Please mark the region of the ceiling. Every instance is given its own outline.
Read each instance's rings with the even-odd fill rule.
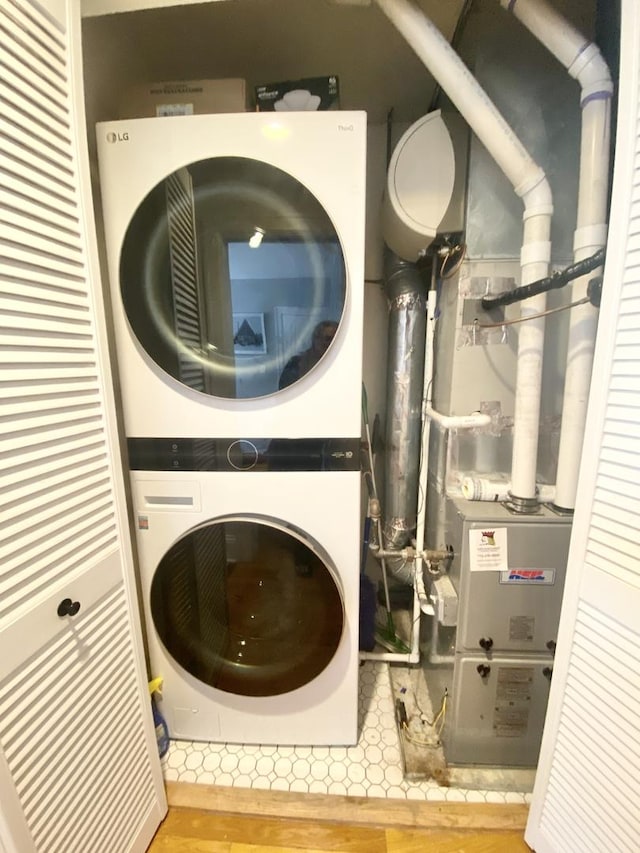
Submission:
[[[123,87],[131,83],[233,77],[245,78],[251,98],[256,85],[307,77],[338,75],[341,109],[366,110],[371,123],[383,123],[392,109],[394,122],[412,122],[428,110],[436,83],[406,42],[375,4],[353,5],[333,0],[228,0],[216,2],[149,9],[83,18],[85,80],[91,121],[117,118],[117,101]],[[466,0],[419,0],[419,4],[447,38],[451,38]],[[497,16],[506,14],[495,0],[475,0]]]

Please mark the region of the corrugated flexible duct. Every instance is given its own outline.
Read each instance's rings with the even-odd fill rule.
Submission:
[[[389,251],[385,261],[385,275],[389,312],[389,355],[387,385],[387,408],[384,518],[384,547],[389,550],[399,550],[406,546],[416,525],[417,513],[418,460],[420,451],[424,362],[424,344],[426,332],[426,307],[427,287],[415,264],[401,259]],[[412,583],[414,569],[409,565],[392,567],[394,574],[407,583]]]

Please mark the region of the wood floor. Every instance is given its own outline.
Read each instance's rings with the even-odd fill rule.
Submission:
[[[348,853],[491,853],[531,853],[523,838],[525,811],[518,807],[455,803],[404,803],[406,809],[387,811],[383,801],[379,801],[379,812],[374,811],[376,804],[364,799],[341,797],[316,797],[315,815],[303,795],[272,797],[276,792],[211,789],[211,808],[196,807],[205,799],[201,790],[193,792],[190,788],[207,788],[199,785],[175,788],[169,792],[170,810],[149,848],[149,853],[247,853],[254,851],[277,853],[328,851]]]

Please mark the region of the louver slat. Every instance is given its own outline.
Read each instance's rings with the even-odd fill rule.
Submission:
[[[58,318],[53,318],[42,306],[39,311],[33,305],[30,311],[5,311],[1,321],[8,334],[11,330],[16,332],[15,339],[22,343],[23,336],[31,334],[35,336],[46,334],[58,340],[63,337],[76,338],[82,341],[91,341],[91,325],[87,317],[82,320],[58,313]],[[11,339],[9,338],[5,341],[9,343]]]
[[[30,175],[30,183],[34,185],[53,197],[65,198],[65,194],[73,191],[73,183],[70,175],[56,168],[45,171],[43,162],[26,151],[22,151],[22,157],[10,156],[9,146],[3,146],[3,150],[0,154],[0,169],[10,174],[17,175],[28,171]],[[2,87],[0,87],[0,98],[2,98]]]
[[[25,163],[46,176],[48,172],[56,176],[59,181],[73,187],[72,159],[69,148],[57,134],[50,132],[44,122],[36,122],[33,117],[22,114],[15,110],[5,109],[0,126],[4,139],[3,148],[8,160],[13,160],[17,163]]]
[[[640,345],[632,339],[626,341],[625,344],[618,347],[617,356],[618,361],[623,362],[631,362],[635,363],[640,357]]]
[[[40,50],[44,61],[53,69],[57,69],[60,76],[66,79],[66,44],[64,26],[52,16],[48,15],[43,8],[33,3],[24,3],[17,0],[7,0],[6,7],[8,18],[18,29],[26,41]]]
[[[49,511],[58,513],[65,510],[65,502],[77,500],[84,494],[88,505],[94,494],[99,493],[109,482],[109,468],[104,459],[101,461],[92,459],[90,463],[74,471],[72,475],[60,479],[52,478],[47,481],[46,488],[38,488],[32,497],[23,494],[22,499],[13,505],[6,506],[3,522],[6,526],[8,537],[18,537],[22,531],[31,529],[31,518],[37,520],[36,513],[42,513],[41,523],[45,521]],[[18,543],[14,542],[7,546],[9,552]]]
[[[40,269],[62,275],[78,276],[83,268],[80,260],[71,258],[61,253],[52,253],[45,240],[35,240],[32,248],[26,249],[20,244],[13,241],[6,241],[2,248],[4,261],[13,265],[36,269],[36,271]],[[25,235],[30,242],[30,235]]]
[[[620,491],[623,495],[628,488],[633,494],[638,490],[635,485],[637,480],[633,472],[624,466],[619,464],[610,463],[604,460],[599,464],[599,470],[603,478],[608,478],[608,482],[612,484],[612,491]]]
[[[11,222],[1,221],[5,239],[13,241],[23,240],[25,235],[29,234],[33,239],[33,248],[38,248],[55,256],[72,257],[81,257],[82,248],[79,236],[70,237],[68,233],[43,222],[36,223],[19,213],[13,212],[11,216]]]
[[[14,88],[30,91],[30,97],[42,105],[48,112],[61,116],[67,116],[68,110],[67,98],[58,78],[25,43],[21,43],[14,37],[12,41],[7,43],[7,51],[2,65],[6,70],[6,80],[11,81]],[[58,133],[60,140],[68,139],[68,134]],[[52,128],[47,128],[47,132],[56,133]],[[25,74],[27,68],[31,70],[31,74]]]
[[[50,229],[52,233],[55,231],[70,241],[80,241],[81,237],[77,221],[61,214],[49,206],[45,211],[41,204],[36,204],[22,193],[18,194],[14,192],[10,195],[6,192],[3,201],[8,215],[14,223],[17,217],[21,217],[26,224],[30,222],[32,228],[41,228]],[[24,227],[29,228],[28,224]]]
[[[39,299],[35,300],[27,297],[5,296],[0,296],[0,311],[3,317],[3,322],[14,322],[13,317],[17,316],[24,319],[23,323],[37,322],[39,328],[43,327],[49,329],[60,328],[60,322],[71,331],[77,331],[80,326],[90,329],[90,321],[85,305],[72,314],[68,305],[62,306],[52,300]]]
[[[636,440],[640,440],[640,423],[629,421],[623,421],[610,417],[605,420],[603,432],[603,442],[611,441],[616,442],[622,437],[628,437]]]
[[[84,393],[77,385],[69,385],[66,391],[59,388],[53,393],[47,393],[47,388],[42,388],[41,392],[34,395],[33,388],[23,389],[23,394],[15,397],[0,395],[0,400],[4,396],[3,409],[7,417],[18,417],[23,418],[27,415],[31,414],[31,410],[45,417],[45,424],[53,423],[56,415],[60,410],[62,420],[70,413],[82,411],[89,415],[94,414],[99,406],[100,402],[96,389],[88,387]],[[74,396],[74,405],[69,407],[68,402],[69,392]],[[61,410],[61,403],[67,404]],[[52,419],[48,420],[50,414]]]
[[[0,260],[0,272],[3,278],[3,288],[6,298],[14,297],[39,301],[45,309],[52,301],[62,306],[67,306],[75,311],[82,310],[87,313],[89,308],[86,299],[86,283],[81,275],[67,276],[63,277],[43,270],[9,269],[8,265]]]
[[[73,201],[56,190],[50,191],[42,187],[38,175],[28,176],[21,173],[13,173],[14,163],[8,163],[7,168],[12,170],[1,176],[2,189],[16,197],[23,197],[33,204],[39,207],[43,213],[66,217],[69,221],[78,224],[78,210]]]
[[[95,449],[88,452],[74,454],[73,461],[64,465],[58,464],[54,471],[49,470],[40,477],[27,480],[18,480],[12,485],[0,479],[0,485],[4,499],[4,509],[7,519],[14,517],[19,512],[18,508],[21,504],[37,500],[58,500],[58,490],[64,494],[65,485],[70,482],[84,482],[84,478],[93,476],[97,471],[108,470],[108,459],[106,453],[101,457],[96,456]]]
[[[7,0],[6,6],[7,12],[0,20],[0,30],[4,37],[7,61],[21,80],[35,92],[44,94],[43,102],[51,104],[52,111],[63,114],[68,114],[68,85],[64,66],[58,61],[52,60],[50,51],[43,50],[38,42],[39,32],[26,21],[16,27],[15,13],[20,4]]]

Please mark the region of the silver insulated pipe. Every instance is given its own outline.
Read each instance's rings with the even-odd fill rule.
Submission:
[[[407,546],[417,521],[417,492],[421,433],[427,286],[415,265],[388,251],[385,261],[385,278],[389,312],[386,437],[385,446],[384,547],[389,550],[399,550]],[[410,566],[404,578],[400,570],[393,572],[408,584],[412,582]]]

